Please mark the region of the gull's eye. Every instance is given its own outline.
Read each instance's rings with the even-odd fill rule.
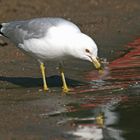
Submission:
[[[90,53],[89,49],[85,49],[85,52]]]

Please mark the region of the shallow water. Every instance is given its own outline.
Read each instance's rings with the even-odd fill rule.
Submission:
[[[90,71],[86,71],[82,76],[84,75],[84,81],[88,82],[81,85],[73,86],[72,90],[70,95],[62,95],[60,87],[57,87],[57,84],[52,87],[52,91],[48,94],[45,94],[41,91],[37,91],[39,85],[34,84],[38,79],[40,83],[42,81],[39,79],[16,78],[0,77],[1,81],[7,81],[7,83],[13,83],[16,85],[5,85],[6,89],[1,89],[1,93],[0,110],[0,127],[0,139],[44,139],[55,140],[59,139],[76,140],[121,140],[130,139],[134,140],[139,139],[140,135],[140,121],[139,119],[140,113],[140,53],[140,39],[138,39],[133,42],[128,44],[125,52],[116,52],[117,56],[115,56],[115,60],[109,63],[106,61],[104,61],[104,72],[100,73],[95,70]],[[17,86],[16,86],[21,80],[21,86],[26,86],[22,88]],[[32,85],[33,88],[27,88],[26,85],[31,82],[30,86]],[[74,84],[75,81],[71,80],[70,82]]]
[[[139,85],[140,79],[140,39],[138,39],[133,42],[128,44],[126,52],[124,54],[118,53],[118,59],[115,60],[109,63],[105,63],[105,68],[104,72],[100,74],[96,71],[87,72],[85,78],[86,81],[89,81],[90,85],[81,86],[74,88],[72,93],[79,99],[83,100],[80,102],[71,101],[70,103],[66,104],[66,111],[59,113],[55,112],[48,117],[54,117],[64,115],[63,120],[57,122],[58,124],[65,125],[70,124],[72,127],[72,129],[63,133],[66,139],[87,140],[103,140],[101,139],[109,140],[114,139],[112,140],[139,139],[140,135],[140,122],[139,118],[140,114],[140,83]]]

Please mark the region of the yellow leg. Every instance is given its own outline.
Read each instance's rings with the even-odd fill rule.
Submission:
[[[102,128],[104,125],[104,115],[105,114],[101,113],[96,117],[96,121],[97,125],[98,125]]]
[[[70,89],[68,87],[66,83],[65,77],[62,66],[60,63],[59,68],[60,72],[63,84],[62,88],[63,90],[63,92],[67,93]]]
[[[41,63],[40,66],[41,71],[43,79],[43,87],[45,91],[49,90],[48,86],[47,85],[45,73],[45,68],[44,63]]]

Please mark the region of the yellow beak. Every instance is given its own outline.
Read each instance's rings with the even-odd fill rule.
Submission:
[[[97,70],[98,70],[100,74],[103,74],[104,72],[103,68],[102,68],[100,63],[97,59],[96,57],[90,57],[92,62]]]
[[[91,58],[92,62],[94,65],[96,69],[100,70],[101,69],[101,65],[97,59],[98,58]]]

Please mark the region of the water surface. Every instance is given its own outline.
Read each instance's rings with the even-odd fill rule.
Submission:
[[[40,85],[35,83],[37,82],[41,83],[41,79],[19,78],[1,77],[1,86],[5,86],[5,88],[1,88],[0,115],[0,139],[20,139],[47,140],[61,140],[65,139],[70,140],[137,140],[140,136],[140,122],[139,118],[140,114],[140,53],[140,39],[138,39],[133,42],[128,44],[126,47],[125,52],[116,52],[115,60],[109,62],[104,60],[104,72],[100,73],[95,70],[88,70],[82,73],[83,81],[88,81],[78,85],[76,81],[72,80],[67,81],[77,85],[72,87],[72,92],[68,95],[62,95],[60,87],[56,84],[51,87],[51,92],[47,94],[38,89]],[[81,77],[81,73],[76,73],[77,77]],[[32,88],[27,87],[29,81]],[[19,83],[21,87],[17,86]],[[49,81],[51,82],[51,77]]]

